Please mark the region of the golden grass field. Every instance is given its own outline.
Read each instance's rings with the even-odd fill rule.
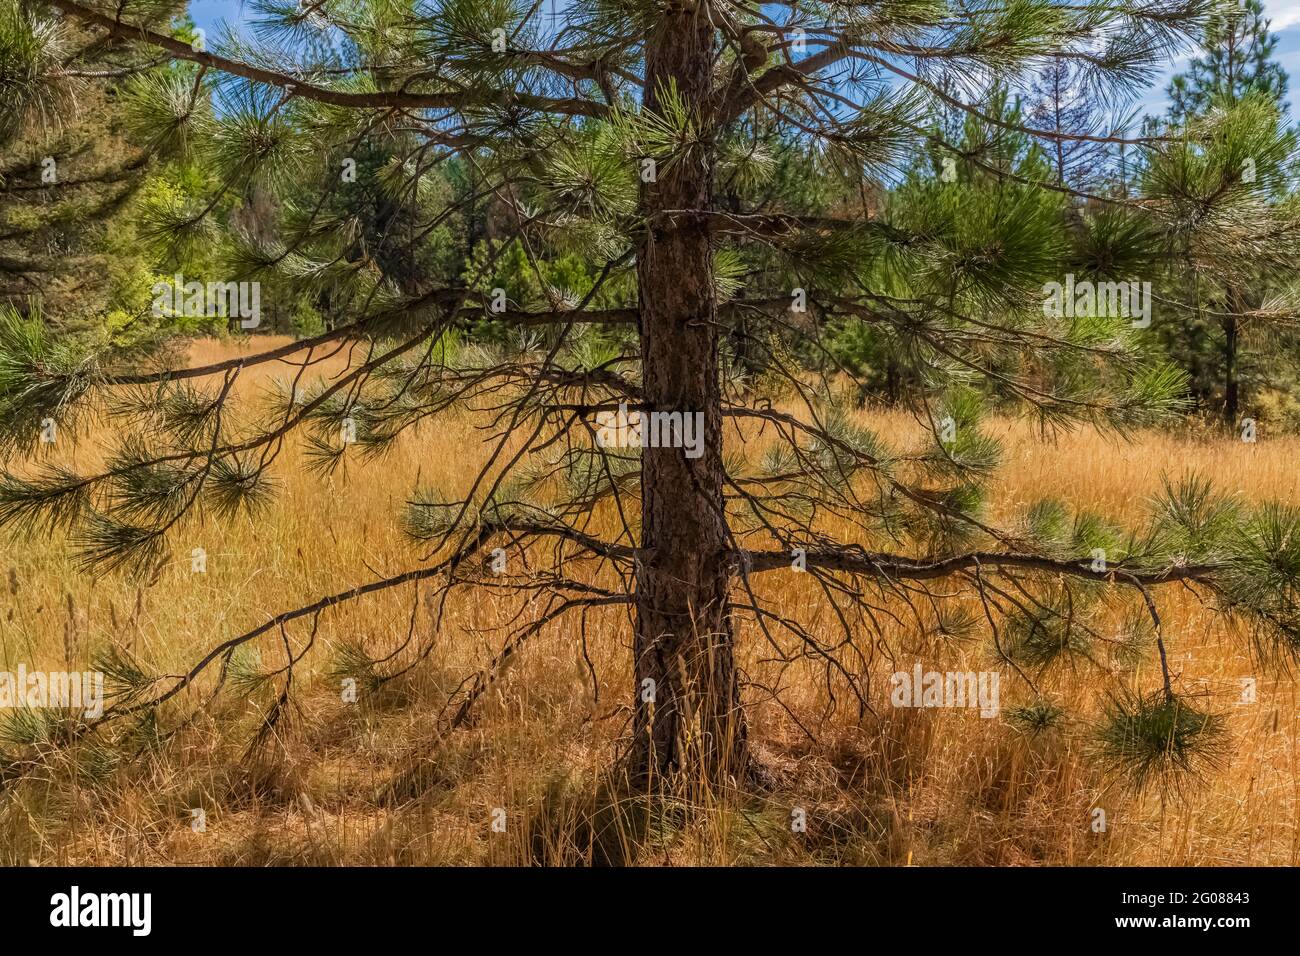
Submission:
[[[274,688],[243,696],[228,689],[211,709],[190,693],[164,711],[172,726],[193,712],[196,718],[153,749],[49,756],[44,767],[0,796],[0,864],[506,864],[591,862],[591,812],[629,713],[631,632],[626,610],[601,610],[588,616],[584,644],[600,681],[595,701],[576,614],[532,639],[480,706],[476,722],[439,742],[435,716],[461,680],[491,659],[515,608],[489,591],[456,590],[437,638],[428,633],[429,610],[408,586],[346,605],[322,616],[315,646],[295,672],[294,705],[265,748],[245,753]],[[1295,865],[1300,862],[1300,708],[1294,678],[1251,662],[1245,641],[1181,587],[1158,593],[1178,687],[1208,693],[1211,708],[1228,715],[1233,742],[1230,763],[1180,800],[1126,796],[1088,759],[1086,734],[1053,731],[1034,739],[969,710],[891,710],[886,699],[889,673],[923,659],[927,666],[979,669],[991,662],[985,641],[954,643],[900,629],[886,650],[872,654],[873,717],[843,705],[828,718],[821,670],[794,666],[784,676],[783,699],[817,737],[810,741],[776,705],[750,694],[751,736],[765,762],[780,770],[776,790],[720,800],[704,813],[652,832],[631,859],[641,864]],[[403,502],[417,484],[462,489],[485,454],[482,434],[464,417],[446,416],[410,435],[390,457],[326,480],[309,473],[293,448],[275,466],[281,494],[257,517],[184,526],[173,540],[173,560],[153,582],[80,573],[63,539],[6,540],[0,570],[0,667],[61,667],[110,642],[129,649],[157,673],[180,673],[217,642],[318,596],[417,565],[422,556],[397,527]],[[1165,474],[1198,470],[1246,498],[1300,501],[1300,438],[1268,436],[1251,446],[1214,433],[1150,432],[1124,444],[1082,430],[1046,443],[1021,421],[998,421],[1008,452],[994,485],[994,516],[1007,517],[1045,494],[1134,520]],[[345,704],[329,668],[341,645],[359,642],[377,657],[405,640],[414,607],[417,633],[435,642],[430,657],[376,699]],[[1057,668],[1042,681],[1082,727],[1115,677],[1101,667]],[[772,573],[762,584],[764,598],[832,638],[830,612],[797,575]],[[403,803],[380,804],[377,789],[417,756],[425,762],[427,790]],[[899,443],[916,427],[901,413],[864,411],[869,427]],[[747,624],[740,637],[745,672],[767,675],[763,645]],[[284,646],[274,633],[257,644],[263,668],[282,665]],[[237,346],[206,342],[192,350],[197,361],[231,353]],[[1258,679],[1257,703],[1238,704],[1242,677]],[[190,572],[190,547],[207,550],[207,573]],[[1160,677],[1149,660],[1133,678],[1148,690]],[[791,833],[791,809],[807,811],[807,833]],[[308,640],[301,621],[287,633],[296,651]],[[505,809],[505,833],[491,829],[493,808]],[[1106,832],[1092,830],[1095,807],[1106,810]],[[1004,679],[1003,708],[1016,701],[1013,682]],[[246,388],[280,368],[247,373]],[[191,826],[196,807],[207,814],[202,833]]]

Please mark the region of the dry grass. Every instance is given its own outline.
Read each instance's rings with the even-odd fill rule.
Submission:
[[[341,645],[359,641],[373,654],[386,653],[404,640],[414,606],[419,633],[428,633],[429,614],[409,588],[345,606],[322,618],[316,647],[297,674],[295,707],[268,747],[249,758],[244,750],[272,696],[228,694],[169,739],[134,756],[95,747],[61,758],[0,797],[0,864],[324,864],[564,863],[630,859],[643,864],[752,863],[1295,865],[1299,861],[1296,682],[1251,662],[1243,642],[1185,591],[1161,595],[1175,670],[1184,689],[1208,692],[1214,709],[1228,714],[1234,743],[1230,764],[1180,801],[1127,797],[1103,777],[1086,753],[1086,724],[1113,675],[1091,666],[1057,669],[1044,684],[1072,713],[1073,727],[1032,738],[968,710],[891,710],[886,696],[892,664],[882,649],[871,656],[874,717],[844,706],[826,717],[826,683],[812,666],[786,672],[783,697],[817,739],[811,741],[780,708],[751,694],[752,735],[783,783],[772,793],[737,795],[689,818],[614,812],[601,780],[627,719],[630,632],[625,612],[592,613],[584,637],[599,683],[595,700],[578,617],[570,617],[532,641],[483,703],[477,722],[435,747],[434,716],[457,684],[496,651],[514,608],[488,592],[456,591],[431,656],[380,698],[345,704],[329,668]],[[61,539],[7,543],[0,574],[9,581],[0,614],[0,667],[61,667],[113,642],[129,649],[158,672],[178,673],[214,643],[328,591],[414,566],[421,556],[398,532],[396,516],[416,483],[460,489],[484,452],[469,420],[447,417],[421,430],[380,463],[350,467],[346,478],[315,478],[292,448],[279,462],[280,496],[264,516],[187,527],[175,540],[175,560],[152,583],[81,574]],[[1009,453],[995,485],[994,512],[1006,516],[1045,494],[1132,519],[1163,473],[1197,469],[1248,498],[1300,501],[1300,440],[1279,438],[1250,446],[1209,435],[1151,433],[1121,445],[1084,432],[1045,443],[1021,422],[1003,422]],[[889,644],[899,669],[991,666],[982,642],[949,642],[899,629]],[[764,586],[768,600],[831,635],[829,610],[798,575],[775,575]],[[426,791],[400,807],[378,803],[375,791],[414,755],[424,755]],[[748,629],[742,636],[745,672],[766,677],[761,641]],[[894,438],[913,427],[901,415],[870,413],[872,427]],[[258,646],[264,668],[282,664],[281,640],[275,634]],[[1237,705],[1241,677],[1258,678],[1258,703]],[[230,353],[229,345],[206,343],[195,349],[198,361]],[[189,548],[207,550],[207,573],[190,573]],[[791,833],[791,809],[806,811],[808,832]],[[173,723],[200,703],[194,696],[166,713]],[[1158,677],[1147,660],[1133,678],[1147,688]],[[1092,831],[1094,806],[1107,812],[1106,833]],[[492,832],[493,808],[505,809],[506,832]],[[207,813],[203,833],[190,827],[195,807]],[[1003,708],[1019,698],[1006,680]],[[289,635],[299,647],[307,634],[298,626]]]

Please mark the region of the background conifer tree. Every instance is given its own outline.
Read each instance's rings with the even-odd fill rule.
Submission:
[[[1242,347],[1247,339],[1271,351],[1286,353],[1295,351],[1287,308],[1278,302],[1278,291],[1291,283],[1292,267],[1265,254],[1253,267],[1220,270],[1217,249],[1211,257],[1183,255],[1182,268],[1175,271],[1177,287],[1194,290],[1191,296],[1175,296],[1183,306],[1184,319],[1177,336],[1170,339],[1171,350],[1193,376],[1193,388],[1204,400],[1216,395],[1224,424],[1237,427],[1247,397],[1262,384],[1251,351]],[[1174,77],[1169,86],[1169,120],[1175,129],[1196,124],[1222,124],[1222,116],[1244,102],[1252,104],[1238,115],[1250,115],[1270,155],[1264,165],[1277,170],[1276,160],[1293,148],[1285,125],[1288,76],[1274,57],[1277,42],[1259,0],[1244,0],[1214,5],[1199,39],[1200,56],[1194,58],[1188,71]],[[1288,175],[1272,178],[1271,201],[1284,201],[1290,191]],[[1240,176],[1252,180],[1257,176],[1257,161],[1251,154],[1242,154]]]
[[[1168,88],[1171,118],[1178,124],[1205,113],[1217,98],[1234,102],[1253,92],[1262,94],[1281,104],[1285,104],[1289,78],[1275,58],[1277,39],[1269,30],[1270,21],[1265,18],[1261,0],[1226,0],[1212,6],[1198,41],[1199,55],[1193,59],[1188,70],[1174,77]]]
[[[75,321],[79,304],[103,298],[109,288],[107,263],[98,255],[104,226],[143,183],[148,153],[132,147],[125,138],[121,112],[113,98],[113,84],[129,73],[130,53],[118,49],[96,50],[94,69],[77,60],[96,40],[94,31],[58,25],[14,0],[0,4],[0,91],[5,101],[0,117],[0,300],[24,311],[35,300],[66,325]]]

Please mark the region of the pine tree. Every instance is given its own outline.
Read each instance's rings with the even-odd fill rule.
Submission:
[[[1199,41],[1201,55],[1193,59],[1187,72],[1175,76],[1169,84],[1170,116],[1175,124],[1182,125],[1192,117],[1203,114],[1217,98],[1233,103],[1254,91],[1285,104],[1288,82],[1287,74],[1274,59],[1278,40],[1269,30],[1270,21],[1265,18],[1261,0],[1220,0],[1212,8]]]
[[[1205,121],[1217,110],[1230,110],[1242,100],[1266,101],[1282,116],[1259,118],[1270,129],[1277,129],[1286,114],[1287,74],[1273,58],[1278,39],[1270,33],[1260,0],[1223,1],[1214,8],[1200,40],[1201,56],[1193,60],[1188,72],[1175,76],[1169,87],[1169,120],[1175,127]],[[1222,394],[1221,414],[1226,426],[1237,427],[1249,378],[1242,366],[1242,341],[1254,322],[1271,317],[1265,303],[1280,274],[1288,282],[1292,267],[1286,264],[1275,270],[1253,269],[1238,279],[1218,274],[1213,264],[1203,260],[1180,276],[1180,286],[1193,285],[1200,301],[1190,304],[1186,325],[1194,359],[1207,342],[1195,333],[1207,325],[1217,326],[1220,335],[1219,356],[1201,363],[1216,370]],[[1258,158],[1243,155],[1243,176],[1254,178]],[[1275,197],[1282,195],[1286,188],[1279,184]]]
[[[1056,134],[1089,135],[1103,128],[1104,118],[1095,104],[1089,102],[1086,97],[1087,91],[1080,81],[1081,71],[1064,58],[1054,58],[1035,80],[1028,93],[1029,107],[1027,111],[1029,123]],[[1070,139],[1058,135],[1046,146],[1054,171],[1056,182],[1080,189],[1092,189],[1106,165],[1106,144],[1091,139]]]
[[[390,448],[418,423],[465,404],[488,409],[495,427],[488,463],[467,489],[412,488],[404,522],[418,548],[407,572],[351,583],[213,645],[183,676],[149,676],[143,665],[106,662],[120,696],[96,728],[153,714],[199,685],[220,690],[234,654],[297,623],[314,629],[331,608],[392,587],[487,588],[535,612],[440,715],[448,732],[467,721],[505,663],[557,618],[603,608],[631,611],[633,717],[623,766],[638,786],[723,789],[763,772],[749,747],[736,642],[764,641],[787,666],[815,664],[860,713],[872,705],[862,663],[895,613],[982,629],[1031,706],[1037,706],[1034,673],[1102,639],[1102,599],[1130,598],[1160,656],[1159,684],[1116,695],[1099,752],[1140,784],[1196,768],[1220,753],[1224,720],[1198,706],[1169,669],[1157,592],[1193,582],[1247,626],[1261,652],[1285,656],[1300,650],[1300,510],[1279,504],[1248,511],[1193,478],[1171,479],[1144,526],[1123,530],[1101,517],[1042,501],[1006,528],[984,513],[984,484],[1000,453],[980,422],[991,404],[1032,412],[1047,430],[1082,423],[1123,432],[1167,419],[1184,408],[1185,376],[1152,360],[1142,326],[1116,297],[1049,308],[1051,283],[1126,281],[1167,261],[1167,239],[1228,223],[1236,262],[1260,250],[1295,256],[1297,223],[1239,181],[1233,150],[1259,147],[1246,123],[1225,119],[1204,134],[1230,141],[1205,160],[1207,141],[1181,143],[1044,129],[981,106],[989,75],[1011,76],[1066,60],[1098,89],[1132,90],[1200,20],[1197,3],[1045,3],[724,4],[706,0],[601,0],[570,6],[553,25],[535,5],[504,0],[259,3],[258,40],[205,51],[160,31],[157,0],[47,0],[70,23],[200,66],[225,112],[196,116],[187,89],[161,84],[132,102],[137,128],[157,130],[151,149],[207,165],[218,196],[255,187],[280,196],[312,184],[319,200],[284,206],[275,234],[216,234],[206,206],[157,211],[157,232],[173,243],[219,245],[231,280],[265,281],[270,294],[323,291],[351,320],[315,337],[199,368],[153,367],[129,350],[71,351],[36,322],[10,314],[0,326],[0,437],[11,454],[33,453],[45,419],[73,438],[107,415],[120,442],[103,467],[28,466],[0,480],[0,521],[25,531],[67,528],[86,569],[150,572],[186,525],[268,505],[278,450],[300,436],[323,471]],[[504,241],[483,244],[460,281],[412,293],[386,281],[370,256],[348,258],[350,219],[325,200],[347,189],[358,145],[382,136],[397,159],[384,170],[394,195],[420,192],[428,166],[463,161],[476,187],[425,213],[424,227],[490,196]],[[863,428],[849,416],[832,367],[813,377],[786,362],[793,350],[817,351],[823,325],[850,317],[891,332],[913,387],[904,398],[928,438],[915,446]],[[886,181],[929,148],[939,161],[909,201],[842,215],[784,208],[779,200],[724,203],[723,183],[771,181],[770,142],[813,148],[821,168],[848,184]],[[1153,152],[1167,174],[1142,202],[1100,197],[1058,182],[1045,161],[1009,162],[1034,143],[1119,142]],[[345,342],[361,346],[346,372],[311,387],[289,381],[271,408],[239,408],[231,390],[248,367],[286,359],[306,365]],[[794,609],[765,598],[765,580],[800,574],[844,631],[833,644],[814,637]],[[416,640],[400,657],[349,661],[376,688],[422,660],[430,646]],[[488,285],[506,255],[519,255],[544,302],[521,304],[521,290]],[[956,110],[991,148],[966,149],[932,123],[937,109]],[[594,259],[595,273],[564,288],[546,264],[575,248]],[[771,387],[735,374],[723,343],[742,333]],[[517,331],[511,346],[468,346],[466,331],[484,319]],[[484,556],[531,555],[526,569],[485,581]],[[302,36],[337,38],[343,65],[317,63]],[[653,442],[619,428],[635,412],[662,426]],[[271,726],[291,691],[294,661],[262,676],[284,686]],[[760,458],[737,453],[759,427],[773,444]],[[1086,198],[1103,210],[1078,228],[1068,206]],[[597,516],[622,529],[610,538],[594,534]],[[415,250],[404,228],[389,254]],[[991,177],[1001,188],[971,188],[970,176]]]
[[[120,211],[144,180],[148,154],[126,144],[110,88],[120,67],[121,51],[96,51],[97,68],[89,71],[77,62],[80,50],[91,42],[91,31],[57,28],[53,20],[36,14],[15,0],[0,2],[0,92],[6,105],[0,117],[0,300],[23,310],[36,299],[68,321],[76,303],[100,299],[106,289],[104,260],[97,253],[103,224]]]

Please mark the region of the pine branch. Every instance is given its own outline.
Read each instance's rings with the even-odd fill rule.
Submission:
[[[503,108],[515,107],[533,111],[573,116],[603,117],[608,115],[608,107],[582,99],[544,97],[503,89],[493,92],[467,90],[451,93],[416,93],[399,90],[353,92],[320,86],[292,75],[276,72],[208,52],[196,52],[189,43],[151,30],[144,26],[125,23],[69,0],[48,0],[50,5],[75,19],[107,30],[110,35],[145,43],[166,51],[174,58],[192,62],[258,83],[283,89],[292,95],[334,106],[359,108],[462,109],[493,107]]]
[[[832,551],[807,550],[806,555],[807,566],[900,580],[930,580],[948,577],[980,567],[1037,571],[1102,582],[1120,581],[1137,585],[1155,585],[1188,581],[1212,583],[1222,575],[1226,568],[1224,564],[1172,564],[1154,569],[1114,564],[1103,571],[1093,569],[1089,560],[1067,561],[1034,554],[999,552],[972,552],[953,555],[930,561],[913,559],[846,548]],[[791,568],[793,557],[788,551],[745,551],[734,554],[733,559],[756,572]]]

